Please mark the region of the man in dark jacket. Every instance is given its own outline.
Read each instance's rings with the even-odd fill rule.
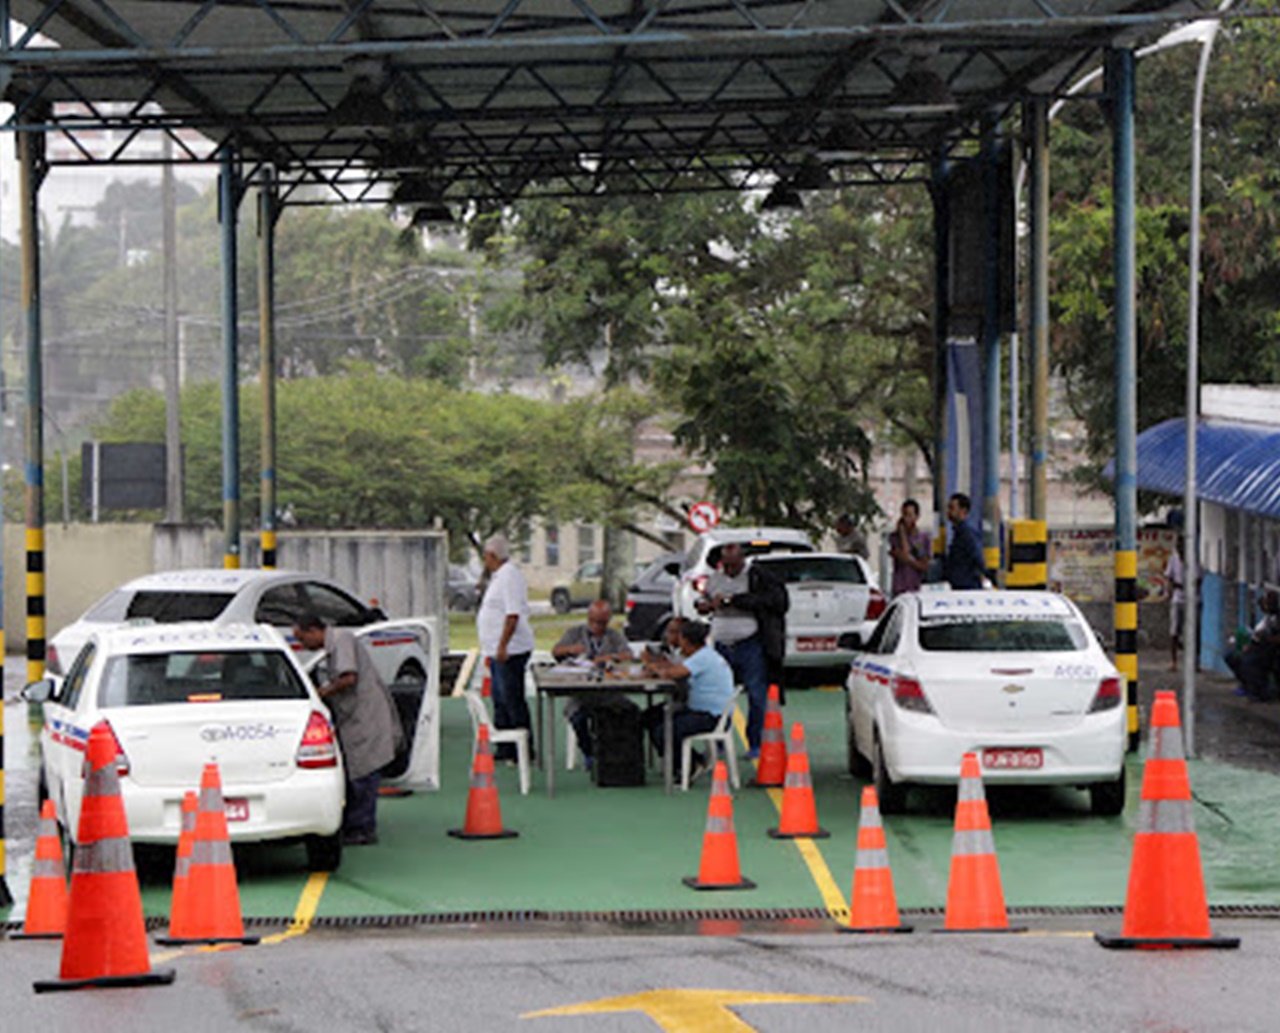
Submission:
[[[952,537],[943,562],[943,580],[947,581],[952,589],[979,589],[983,588],[984,562],[982,546],[977,533],[968,522],[970,507],[969,497],[961,492],[951,496],[948,502],[946,515],[952,526]]]
[[[717,648],[733,668],[735,681],[743,685],[749,700],[747,732],[750,759],[758,756],[769,682],[780,677],[785,648],[785,615],[789,601],[785,584],[762,564],[747,569],[742,544],[732,542],[722,546],[720,567],[709,576],[705,595],[695,603],[699,614],[712,614],[712,631]]]

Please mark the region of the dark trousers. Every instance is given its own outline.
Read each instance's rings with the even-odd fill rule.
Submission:
[[[1277,698],[1270,684],[1270,676],[1277,663],[1273,650],[1258,648],[1255,644],[1242,650],[1229,652],[1224,659],[1247,693],[1257,699],[1270,700]]]
[[[381,775],[380,771],[376,771],[356,779],[348,778],[346,784],[346,799],[343,814],[343,832],[347,834],[368,835],[376,834],[376,811]]]
[[[527,652],[509,656],[506,661],[499,661],[495,656],[491,661],[490,673],[494,715],[493,720],[495,729],[531,728],[531,718],[525,694],[525,673],[531,654]],[[514,744],[503,744],[495,749],[495,756],[501,759],[510,759],[516,757]]]
[[[719,719],[719,715],[688,709],[678,709],[672,716],[672,754],[675,764],[679,763],[683,742],[689,736],[711,731],[716,725]],[[655,705],[645,712],[643,719],[655,749],[660,755],[665,752],[663,706]],[[681,777],[681,772],[675,771],[675,777]],[[701,756],[695,752],[695,756]]]
[[[764,716],[767,702],[769,672],[762,641],[758,633],[731,645],[717,644],[716,648],[732,667],[735,683],[743,685],[748,698],[747,738],[749,749],[758,750],[761,742]]]

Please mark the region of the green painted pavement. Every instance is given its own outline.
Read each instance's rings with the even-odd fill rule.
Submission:
[[[557,771],[557,797],[548,800],[537,771],[530,796],[519,796],[515,768],[497,768],[504,824],[520,832],[517,839],[467,842],[448,837],[445,830],[461,825],[465,810],[471,729],[462,700],[444,699],[442,773],[446,790],[380,802],[380,846],[348,849],[341,870],[330,879],[317,913],[324,916],[502,910],[698,909],[823,906],[821,896],[795,844],[766,837],[778,814],[766,792],[746,788],[735,797],[735,817],[743,873],[759,884],[754,891],[698,893],[679,881],[697,871],[707,800],[706,778],[687,794],[664,795],[658,771],[644,788],[594,788],[583,771]],[[1013,906],[1123,905],[1141,778],[1141,763],[1131,761],[1129,804],[1123,817],[1106,820],[1089,815],[1087,794],[1069,789],[989,791],[994,831],[1007,902]],[[1217,904],[1280,904],[1280,833],[1272,817],[1280,811],[1280,777],[1207,762],[1191,762],[1196,817],[1210,902]],[[859,784],[845,772],[842,693],[829,691],[791,692],[785,719],[805,723],[820,820],[832,836],[816,843],[840,891],[847,896],[853,868]],[[927,789],[913,792],[910,815],[886,817],[889,853],[901,907],[943,906],[950,859],[953,790]],[[276,847],[237,853],[245,915],[291,916],[306,878],[301,849]],[[168,890],[156,884],[143,891],[147,914],[165,914]]]

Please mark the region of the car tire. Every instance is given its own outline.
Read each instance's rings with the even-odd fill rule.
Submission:
[[[883,815],[900,813],[905,809],[906,797],[906,786],[893,781],[885,763],[880,738],[877,731],[873,737],[871,764],[872,770],[872,780],[876,790],[880,811]]]
[[[1118,778],[1111,781],[1091,784],[1089,788],[1091,813],[1097,816],[1115,817],[1123,813],[1126,800],[1126,773],[1123,768]]]
[[[328,836],[313,835],[306,837],[305,842],[308,870],[312,872],[333,872],[339,868],[342,856],[342,843],[341,832]]]
[[[846,707],[845,717],[847,744],[847,765],[850,775],[860,779],[868,779],[871,774],[871,766],[858,749],[856,735],[851,717]]]
[[[571,599],[567,590],[563,589],[554,589],[551,594],[550,600],[552,608],[558,614],[566,614],[570,612],[571,608]]]

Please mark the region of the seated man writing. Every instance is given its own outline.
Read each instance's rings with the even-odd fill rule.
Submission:
[[[1241,693],[1259,701],[1273,701],[1278,698],[1270,683],[1274,672],[1280,680],[1280,593],[1268,589],[1260,603],[1264,616],[1253,629],[1250,639],[1241,650],[1231,650],[1224,660],[1239,680]]]
[[[714,649],[708,646],[709,626],[701,622],[682,619],[679,623],[680,660],[671,660],[650,654],[645,660],[645,671],[665,680],[688,679],[688,695],[686,703],[672,715],[672,743],[673,757],[678,756],[684,740],[690,736],[712,730],[734,695],[733,673],[727,661]],[[652,708],[645,717],[655,749],[661,754],[665,749],[662,708]],[[690,781],[707,769],[707,760],[702,754],[694,752]]]
[[[568,628],[553,648],[552,655],[557,662],[580,658],[602,665],[612,661],[630,661],[632,654],[626,639],[621,632],[609,626],[613,614],[609,602],[602,599],[592,602],[588,608],[586,623]],[[594,754],[594,746],[591,734],[589,712],[591,704],[599,701],[581,701],[571,698],[566,705],[566,716],[574,730],[587,770],[591,770]]]

